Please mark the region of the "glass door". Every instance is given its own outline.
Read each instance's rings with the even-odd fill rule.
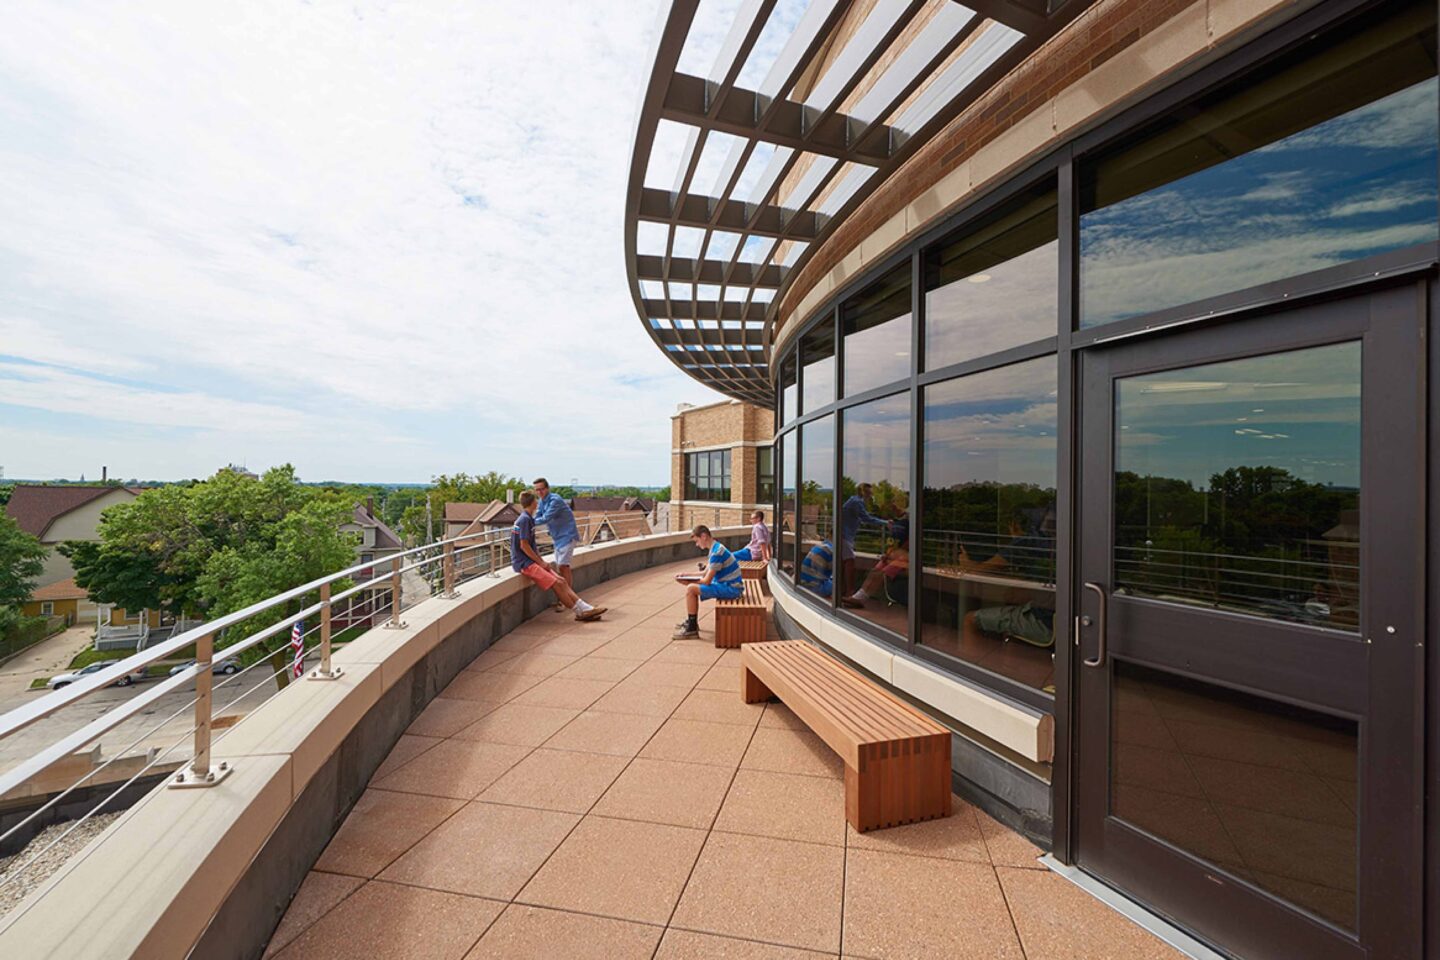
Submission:
[[[1072,627],[1078,654],[1077,859],[1082,867],[1226,951],[1245,958],[1340,958],[1418,956],[1420,908],[1420,809],[1423,570],[1423,401],[1420,299],[1413,288],[1397,288],[1257,319],[1093,349],[1083,357],[1078,616]]]

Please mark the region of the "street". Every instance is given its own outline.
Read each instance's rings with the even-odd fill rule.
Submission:
[[[194,695],[190,687],[164,695],[102,737],[99,741],[103,758],[142,753],[153,746],[163,750],[180,741],[193,726],[193,711],[187,707]],[[112,687],[97,691],[84,699],[0,741],[0,773],[6,770],[160,681],[150,679],[125,687]],[[0,690],[0,714],[48,695],[48,691],[28,691],[29,682],[36,677],[48,677],[62,671],[76,651],[72,640],[61,642],[71,631],[67,631],[6,665]],[[245,714],[277,690],[265,667],[258,666],[237,678],[216,674],[214,698],[218,737],[228,725],[220,718]],[[188,742],[182,742],[164,758],[168,761],[187,759],[191,752]],[[31,661],[23,667],[15,667],[22,660]],[[89,642],[86,636],[79,649]]]

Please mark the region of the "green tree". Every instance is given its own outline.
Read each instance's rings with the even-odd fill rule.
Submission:
[[[0,515],[0,607],[19,607],[32,593],[35,581],[43,571],[47,551],[37,538],[21,529],[16,521],[8,516]]]
[[[0,514],[0,651],[7,649],[6,640],[34,620],[21,616],[21,605],[32,593],[35,581],[43,571],[46,550],[37,538],[27,533],[10,517]]]
[[[434,485],[419,499],[404,510],[400,520],[401,533],[408,543],[417,544],[424,542],[427,533],[426,508],[427,502],[437,539],[443,532],[444,505],[451,502],[487,503],[493,500],[504,500],[508,491],[520,492],[530,486],[522,479],[505,475],[497,471],[490,471],[483,475],[471,476],[465,473],[435,476]]]
[[[338,492],[300,484],[291,466],[276,467],[258,479],[224,469],[208,480],[187,486],[173,486],[144,491],[135,500],[106,509],[101,519],[98,542],[70,542],[63,547],[75,566],[77,583],[97,602],[118,604],[128,609],[164,608],[214,619],[348,566],[354,560],[353,540],[338,529],[353,511],[353,498]],[[241,623],[217,638],[217,647],[228,646],[316,601],[307,596]],[[286,637],[272,637],[248,659],[284,656]],[[285,670],[276,670],[283,687]]]

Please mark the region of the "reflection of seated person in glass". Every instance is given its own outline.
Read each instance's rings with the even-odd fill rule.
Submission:
[[[895,582],[909,573],[908,522],[902,518],[891,522],[890,531],[894,541],[884,552],[879,563],[868,572],[860,588],[850,595],[841,597],[840,601],[845,607],[862,608],[867,600],[883,598],[892,603],[905,603],[906,599],[902,594],[904,587]]]
[[[961,576],[972,573],[990,574],[998,577],[1047,584],[1053,581],[1055,538],[1055,518],[1053,506],[1038,510],[1017,510],[1011,517],[1009,529],[1010,540],[998,548],[993,556],[983,561],[974,561],[961,545],[958,570]],[[1054,611],[1052,606],[1027,601],[1022,603],[992,605],[968,612],[963,619],[963,634],[970,636],[980,633],[1020,640],[1037,647],[1052,647],[1054,643]]]
[[[810,549],[802,561],[798,578],[798,585],[824,597],[832,596],[833,588],[833,547],[829,541],[823,541]]]
[[[841,530],[840,553],[843,582],[847,591],[854,582],[855,558],[855,540],[862,524],[867,524],[889,529],[889,522],[869,514],[868,503],[872,497],[873,487],[871,483],[861,483],[854,494],[841,505]]]

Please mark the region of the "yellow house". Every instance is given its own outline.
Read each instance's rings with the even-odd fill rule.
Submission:
[[[76,624],[84,617],[94,617],[95,604],[89,600],[84,589],[78,587],[73,577],[38,588],[27,602],[22,605],[22,613],[26,616],[63,616],[67,627]]]

